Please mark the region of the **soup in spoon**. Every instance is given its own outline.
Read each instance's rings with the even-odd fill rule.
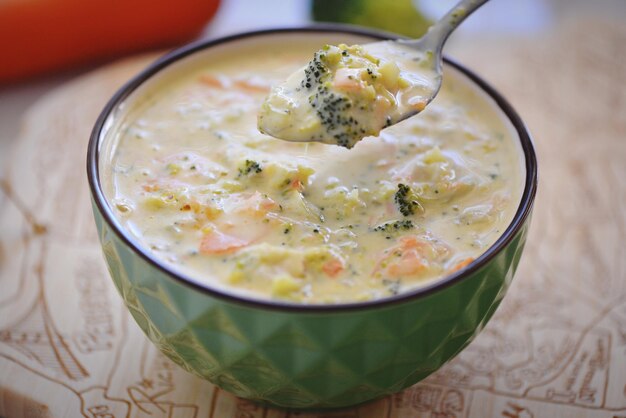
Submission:
[[[315,53],[312,60],[303,68],[291,75],[285,82],[274,87],[261,107],[258,118],[258,124],[260,131],[281,139],[293,141],[316,141],[351,148],[365,136],[375,136],[384,128],[396,123],[409,114],[421,112],[439,88],[440,76],[433,71],[432,54],[422,53],[392,41],[368,44],[348,46],[344,44],[336,46],[327,45]]]

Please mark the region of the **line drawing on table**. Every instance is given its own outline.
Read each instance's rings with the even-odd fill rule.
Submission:
[[[126,390],[131,401],[143,412],[152,415],[157,411],[162,414],[169,413],[170,415],[175,412],[182,413],[183,409],[193,414],[192,415],[186,414],[191,418],[197,417],[199,406],[194,404],[178,402],[173,401],[164,397],[175,390],[176,383],[174,380],[173,371],[177,366],[158,351],[154,351],[156,355],[152,359],[152,364],[149,368],[146,363],[148,359],[148,352],[155,349],[148,343],[144,343],[139,368],[139,382],[129,385]],[[149,370],[152,375],[148,375]]]
[[[473,390],[480,390],[499,395],[522,399],[531,399],[544,402],[561,404],[566,403],[587,409],[603,409],[616,411],[626,409],[626,396],[624,400],[624,406],[610,407],[606,405],[606,400],[610,374],[609,368],[611,351],[613,345],[611,332],[598,326],[600,322],[609,317],[621,304],[615,303],[606,307],[600,312],[584,327],[578,330],[569,330],[577,335],[574,340],[565,340],[565,345],[571,344],[571,349],[564,350],[562,354],[567,354],[567,358],[557,359],[559,363],[550,377],[526,385],[521,393],[509,390],[496,384],[496,376],[507,375],[511,370],[520,369],[533,360],[536,350],[527,349],[532,346],[532,333],[535,327],[527,326],[523,333],[526,337],[526,342],[524,346],[529,355],[524,362],[504,365],[487,355],[484,361],[494,366],[493,370],[482,371],[474,366],[470,357],[474,352],[482,350],[486,354],[494,343],[488,344],[486,348],[482,348],[480,339],[463,352],[448,365],[424,381]],[[581,355],[585,357],[582,362],[592,369],[582,377],[581,391],[576,396],[589,396],[593,393],[588,389],[588,385],[593,375],[590,371],[601,370],[605,372],[600,394],[603,401],[598,405],[581,404],[573,399],[551,399],[547,396],[538,396],[531,393],[536,388],[542,388],[555,381],[571,366],[574,358]],[[467,375],[475,377],[481,375],[489,378],[490,384],[475,384],[463,377],[463,369]],[[585,354],[582,350],[582,344],[589,341],[595,341],[596,352]],[[497,330],[491,333],[489,325],[484,333],[483,340],[490,334],[498,334]],[[545,393],[549,396],[550,391],[547,387]],[[553,390],[552,394],[557,395]]]
[[[25,289],[26,283],[25,277],[27,273],[28,259],[26,256],[23,256],[20,265],[20,270],[18,274],[18,285],[16,289],[14,294],[9,294],[2,300],[0,300],[0,311],[4,307],[9,305],[20,298],[23,293]],[[28,231],[22,228],[21,244],[25,249],[29,245],[31,238]]]
[[[71,350],[64,337],[57,329],[51,316],[44,295],[44,269],[43,262],[46,252],[46,245],[43,239],[41,243],[42,249],[39,261],[36,266],[35,273],[39,287],[37,291],[37,298],[30,308],[27,314],[15,323],[6,325],[4,329],[0,330],[0,341],[17,348],[28,357],[40,363],[43,367],[65,375],[69,380],[82,380],[90,375]],[[29,331],[19,331],[25,329]],[[31,331],[34,327],[35,331]]]

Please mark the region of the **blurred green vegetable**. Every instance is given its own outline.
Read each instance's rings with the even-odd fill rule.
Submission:
[[[421,14],[411,0],[313,0],[312,5],[313,20],[325,22],[339,22],[367,26],[401,34],[414,38],[422,37],[432,22]]]

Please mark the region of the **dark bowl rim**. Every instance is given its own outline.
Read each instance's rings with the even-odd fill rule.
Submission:
[[[146,251],[117,223],[116,218],[107,202],[100,184],[99,171],[99,139],[109,115],[142,84],[161,70],[183,58],[200,51],[229,42],[257,36],[288,33],[334,33],[350,35],[359,35],[380,40],[402,38],[396,34],[378,31],[351,25],[335,24],[317,24],[308,26],[275,28],[243,32],[219,38],[197,41],[170,52],[155,61],[123,85],[109,100],[100,114],[91,133],[87,153],[87,168],[88,180],[91,196],[98,210],[108,225],[122,241],[137,255],[169,277],[184,285],[221,300],[249,307],[290,312],[312,313],[334,312],[383,308],[396,304],[411,302],[430,295],[458,283],[472,275],[486,265],[510,243],[525,224],[531,212],[537,188],[537,161],[530,133],[521,118],[504,97],[477,75],[453,60],[444,56],[444,62],[464,74],[494,101],[509,120],[518,134],[526,168],[526,174],[521,201],[512,221],[496,242],[468,266],[460,270],[433,282],[410,291],[380,299],[361,302],[334,304],[301,304],[256,298],[239,295],[201,284],[182,273],[173,270]]]

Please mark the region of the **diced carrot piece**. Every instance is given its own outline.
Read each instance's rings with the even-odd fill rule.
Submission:
[[[470,264],[474,261],[474,257],[469,257],[459,262],[454,266],[447,271],[450,273],[452,273],[462,269]]]
[[[254,93],[267,93],[269,92],[269,88],[264,86],[256,85],[244,80],[239,80],[234,83],[234,84],[238,89]]]
[[[360,70],[356,69],[345,68],[341,68],[337,70],[332,84],[335,88],[346,91],[351,91],[355,92],[363,89],[364,85],[360,78]]]
[[[293,179],[290,184],[290,187],[295,190],[302,190],[303,188],[303,184],[300,179],[295,178],[297,179]]]
[[[426,100],[426,99],[419,97],[414,97],[408,100],[408,105],[418,112],[423,110],[426,106],[428,104]]]
[[[143,190],[147,192],[151,192],[159,190],[159,185],[155,183],[147,183],[142,186]]]
[[[263,197],[265,198],[262,198],[259,204],[259,207],[264,210],[267,211],[274,209],[278,207],[275,201],[268,197]]]
[[[427,104],[426,101],[421,101],[423,102],[418,102],[413,105],[413,107],[416,111],[420,112],[424,110]]]
[[[214,230],[206,233],[203,237],[199,248],[201,253],[208,254],[221,254],[230,253],[248,245],[249,245],[249,242],[233,236],[225,234],[216,230]]]
[[[322,271],[327,275],[331,277],[336,277],[344,268],[343,263],[339,260],[334,258],[322,265]]]
[[[224,88],[224,86],[221,80],[220,80],[216,77],[206,74],[199,76],[199,82],[207,86],[217,88]]]
[[[278,204],[273,200],[257,191],[253,195],[241,201],[241,206],[235,211],[240,212],[245,212],[252,213],[258,215],[264,215],[271,210],[278,208]]]
[[[416,237],[412,236],[404,236],[399,239],[400,245],[401,247],[406,248],[416,248],[420,245]]]
[[[245,80],[237,80],[232,83],[232,85],[235,89],[245,91],[251,93],[260,93],[267,94],[269,91],[269,87],[253,84]],[[210,87],[220,89],[226,89],[231,86],[230,82],[225,83],[217,77],[208,74],[204,74],[199,77],[199,82],[204,85]]]
[[[390,264],[386,271],[392,277],[396,277],[410,275],[418,273],[426,268],[423,258],[419,254],[417,249],[410,249],[405,251],[397,262]]]
[[[385,250],[381,258],[378,262],[373,272],[374,275],[384,274],[385,276],[396,277],[419,274],[429,269],[430,262],[437,259],[438,255],[438,249],[430,242],[415,236],[405,236],[398,239],[398,244]]]

